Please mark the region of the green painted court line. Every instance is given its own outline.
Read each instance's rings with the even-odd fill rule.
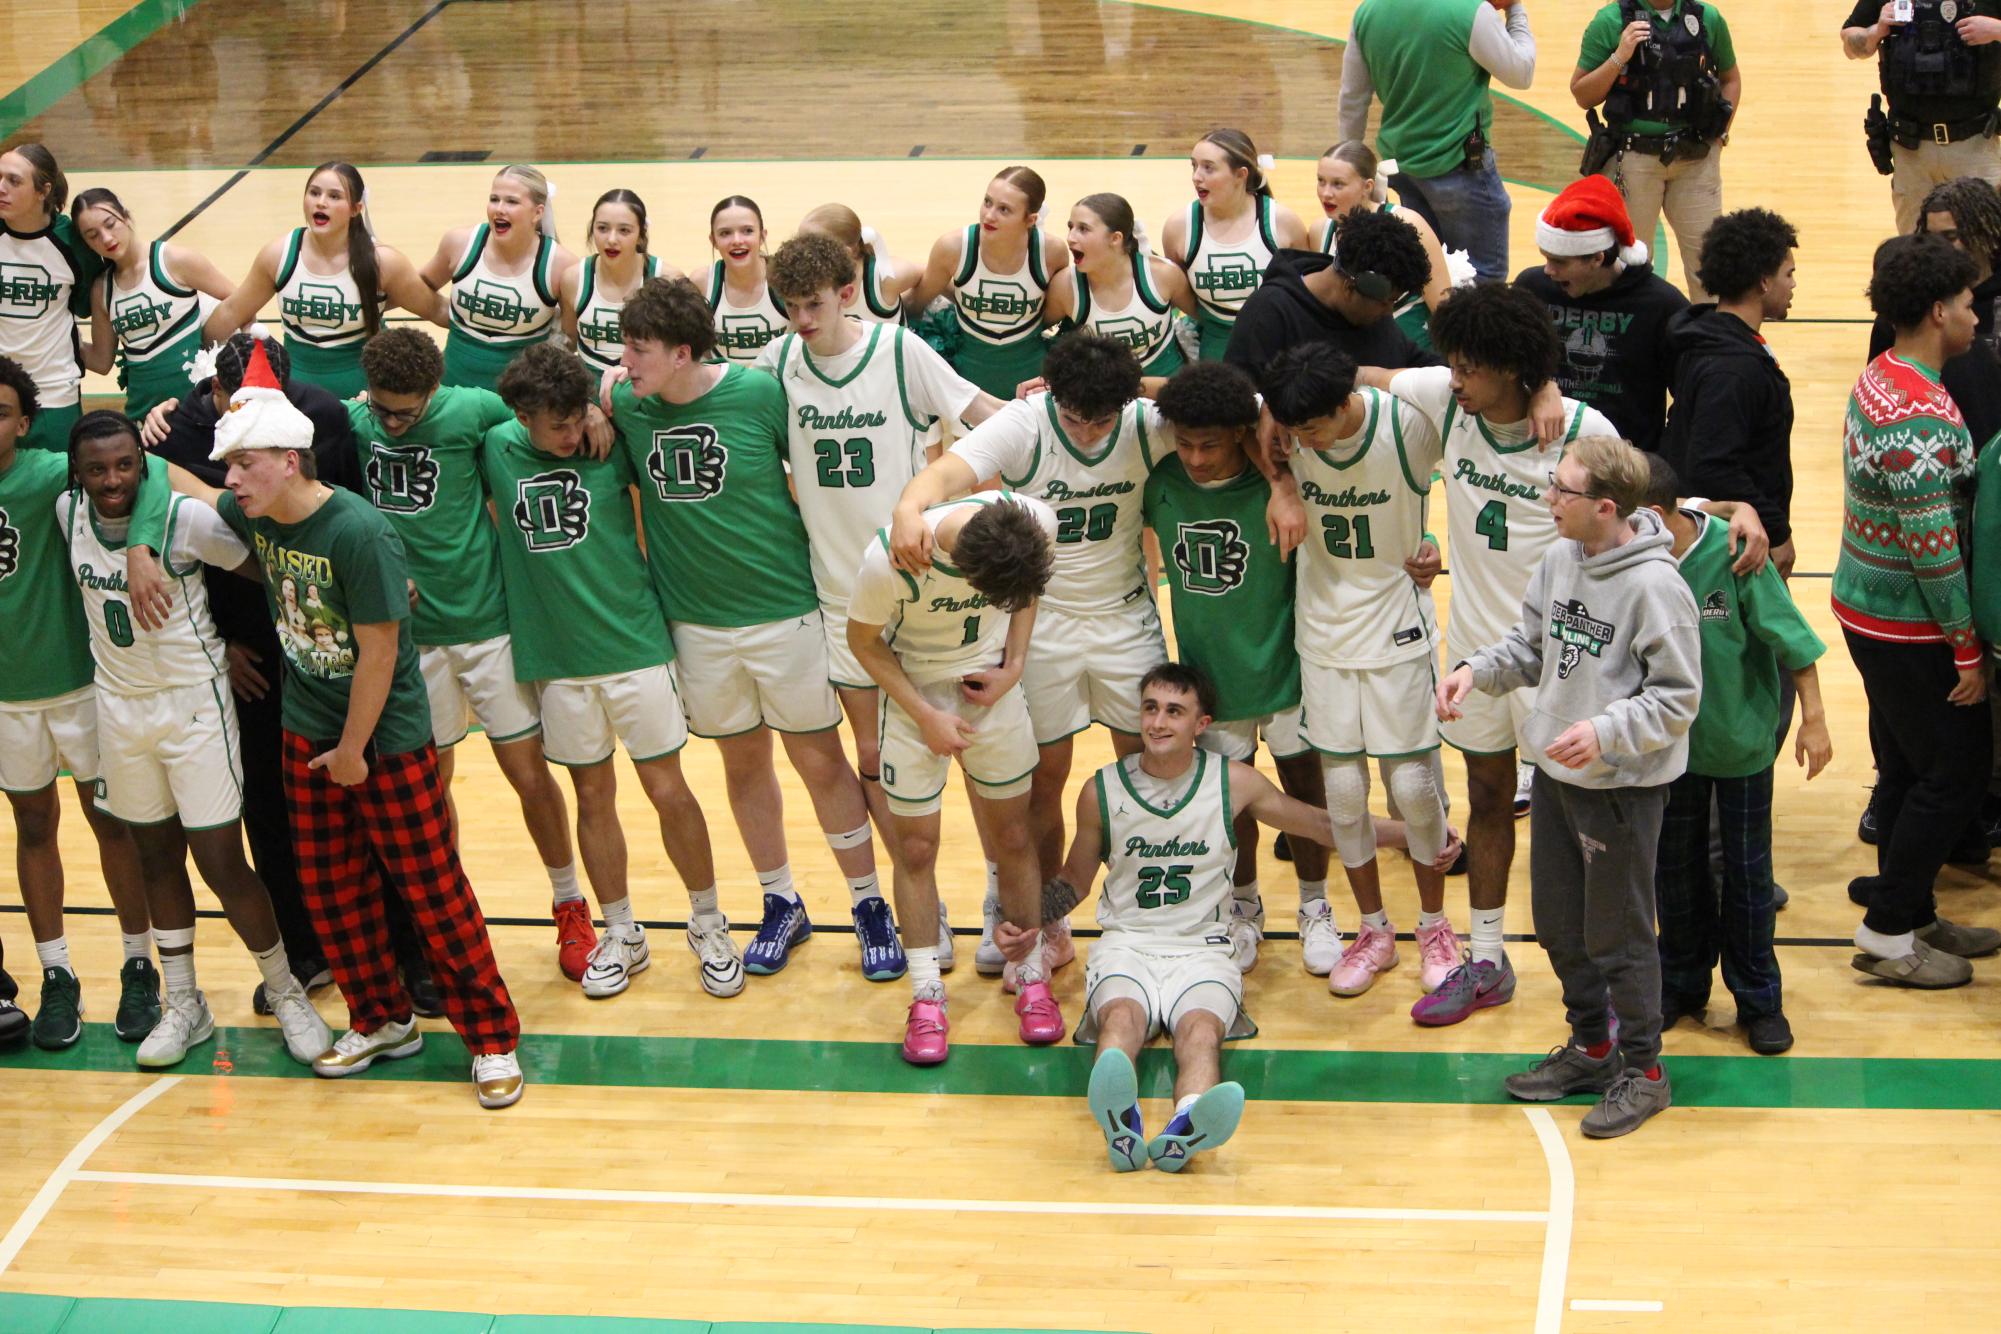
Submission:
[[[1082,1098],[1093,1052],[1070,1045],[1039,1049],[1007,1044],[958,1044],[946,1065],[923,1070],[902,1062],[895,1042],[528,1034],[519,1051],[530,1083],[565,1086]],[[1675,1101],[1681,1106],[1862,1110],[2001,1110],[2001,1060],[1742,1056],[1670,1057]],[[1224,1072],[1256,1100],[1511,1106],[1501,1082],[1539,1054],[1304,1050],[1232,1048],[1224,1058]],[[218,1028],[215,1043],[201,1047],[172,1074],[312,1079],[313,1075],[286,1055],[275,1029]],[[132,1047],[119,1042],[108,1024],[92,1023],[78,1046],[59,1053],[30,1048],[0,1055],[0,1068],[136,1073]],[[467,1056],[454,1036],[431,1033],[420,1056],[379,1064],[361,1079],[463,1083],[469,1076]],[[1170,1097],[1173,1071],[1168,1051],[1154,1047],[1141,1056],[1140,1077],[1144,1097]]]
[[[44,112],[170,22],[180,20],[202,0],[142,0],[14,90],[0,98],[0,138],[11,137],[23,124]]]

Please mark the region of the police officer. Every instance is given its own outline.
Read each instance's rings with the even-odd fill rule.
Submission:
[[[1570,87],[1579,106],[1588,110],[1592,134],[1584,167],[1608,175],[1624,194],[1634,231],[1649,245],[1663,210],[1675,235],[1689,298],[1698,303],[1708,300],[1695,275],[1704,234],[1722,210],[1720,151],[1740,98],[1742,82],[1728,28],[1716,8],[1699,0],[1614,0],[1601,8],[1586,27]],[[1603,104],[1604,123],[1591,110]]]
[[[1923,199],[1933,187],[1964,175],[2001,185],[2001,141],[1996,138],[1996,111],[2001,93],[2001,0],[1858,0],[1842,31],[1843,49],[1852,60],[1880,54],[1879,71],[1883,96],[1887,102],[1890,170],[1898,231],[1913,232]]]

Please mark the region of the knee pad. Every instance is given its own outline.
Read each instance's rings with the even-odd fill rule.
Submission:
[[[1446,820],[1441,788],[1435,781],[1433,764],[1430,756],[1422,756],[1385,763],[1385,782],[1405,822],[1408,846],[1413,860],[1428,864],[1439,855],[1445,844]]]
[[[1328,813],[1334,832],[1336,849],[1345,867],[1359,867],[1367,864],[1376,856],[1373,821],[1368,808],[1369,778],[1365,760],[1325,758],[1322,764]]]

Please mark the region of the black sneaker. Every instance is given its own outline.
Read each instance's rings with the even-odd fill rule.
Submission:
[[[292,973],[309,994],[319,991],[332,984],[333,979],[328,965],[324,959],[311,959],[302,961],[294,960],[290,965]],[[265,984],[260,981],[253,992],[253,1012],[261,1017],[272,1015]]]
[[[1700,1026],[1705,1022],[1707,999],[1670,995],[1663,997],[1661,1028],[1663,1032],[1673,1028],[1682,1018],[1694,1018]]]
[[[82,1035],[82,1007],[79,981],[69,969],[52,967],[44,970],[40,1004],[31,1026],[31,1036],[35,1045],[47,1050],[60,1050],[74,1045]]]
[[[440,1018],[445,1014],[440,991],[427,968],[405,966],[404,979],[415,1015],[426,1018]]]
[[[12,1002],[17,1000],[19,992],[18,983],[4,968],[0,968],[0,1000]]]
[[[1872,787],[1870,800],[1860,817],[1857,830],[1858,839],[1864,844],[1873,846],[1877,844],[1879,838],[1874,792]]]
[[[1280,832],[1274,839],[1272,853],[1275,859],[1286,862],[1292,861],[1292,854],[1287,837],[1284,832]]]
[[[149,958],[133,957],[126,960],[120,971],[120,1000],[114,1019],[114,1031],[121,1042],[138,1043],[148,1036],[161,1019],[160,976]]]
[[[26,1038],[30,1029],[30,1021],[27,1015],[14,1004],[11,998],[0,997],[0,1049],[20,1045]]]
[[[1739,1016],[1739,1023],[1744,1027],[1751,1050],[1762,1055],[1777,1055],[1789,1050],[1794,1044],[1794,1037],[1788,1021],[1781,1011],[1753,1017]]]

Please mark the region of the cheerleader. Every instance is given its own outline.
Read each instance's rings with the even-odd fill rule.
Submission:
[[[1266,173],[1271,163],[1241,130],[1219,127],[1197,142],[1189,155],[1196,200],[1164,225],[1162,240],[1166,255],[1184,270],[1198,304],[1201,360],[1222,359],[1238,312],[1258,286],[1275,251],[1282,248],[1303,248],[1307,243],[1306,229],[1296,214],[1273,199]]]
[[[292,378],[317,385],[344,399],[359,395],[367,387],[360,365],[361,346],[380,329],[385,308],[399,307],[440,326],[449,324],[444,299],[425,283],[407,257],[391,247],[376,243],[366,215],[366,187],[358,170],[344,162],[324,162],[309,175],[303,202],[305,225],[264,246],[243,282],[203,321],[203,341],[218,342],[249,323],[274,296],[278,299]]]
[[[646,205],[635,192],[614,188],[601,195],[593,207],[589,243],[591,254],[564,274],[559,288],[564,335],[595,374],[620,366],[623,346],[619,315],[628,299],[646,281],[657,276],[678,279],[684,274],[650,254]]]
[[[857,214],[844,204],[832,203],[816,207],[801,220],[799,234],[815,233],[828,236],[843,245],[858,262],[858,283],[855,297],[844,313],[866,322],[905,323],[902,297],[918,288],[924,272],[916,263],[891,257],[878,233],[862,224]]]
[[[519,164],[504,167],[491,183],[485,222],[448,231],[419,275],[434,292],[451,283],[443,384],[493,390],[501,372],[524,347],[549,340],[559,327],[560,287],[579,260],[557,242],[550,183],[537,168]]]
[[[1430,277],[1423,291],[1409,295],[1394,310],[1394,319],[1413,343],[1425,350],[1432,350],[1427,330],[1430,313],[1449,294],[1452,284],[1446,257],[1435,231],[1416,210],[1400,208],[1386,198],[1388,177],[1394,174],[1394,163],[1380,163],[1374,149],[1360,140],[1349,140],[1328,149],[1317,165],[1316,193],[1326,219],[1314,225],[1313,246],[1324,253],[1333,254],[1339,223],[1355,208],[1393,213],[1417,232],[1430,264]]]
[[[39,408],[19,446],[67,451],[69,427],[80,418],[80,366],[76,321],[89,313],[89,292],[103,265],[79,237],[72,221],[62,210],[68,198],[67,181],[53,154],[40,143],[29,143],[0,154],[0,355],[18,363],[34,381]]]
[[[743,196],[729,196],[718,203],[711,212],[710,241],[717,257],[712,265],[707,292],[717,334],[715,359],[750,366],[765,345],[788,330],[788,319],[783,304],[767,284],[767,233],[758,204]]]
[[[1005,401],[1014,397],[1020,383],[1039,377],[1043,353],[1041,334],[1047,290],[1052,279],[1069,264],[1069,249],[1036,225],[1047,191],[1041,176],[1026,166],[1005,167],[987,186],[977,222],[945,234],[935,242],[912,304],[921,311],[940,294],[950,294],[958,316],[959,338],[950,358],[956,372],[986,392]]]
[[[111,189],[95,188],[80,193],[71,205],[71,218],[81,238],[107,266],[101,282],[91,284],[91,339],[83,351],[87,370],[105,374],[122,360],[126,415],[137,423],[159,403],[183,396],[188,390],[190,368],[202,345],[202,320],[207,309],[230,297],[235,285],[200,252],[158,240],[149,243],[135,232],[130,213]]]
[[[1127,343],[1147,377],[1168,377],[1183,364],[1183,355],[1174,333],[1177,309],[1192,317],[1199,309],[1183,272],[1173,263],[1147,253],[1129,202],[1119,195],[1101,192],[1078,201],[1070,215],[1067,234],[1071,280],[1056,282],[1049,291],[1045,319],[1050,324],[1067,321]]]

